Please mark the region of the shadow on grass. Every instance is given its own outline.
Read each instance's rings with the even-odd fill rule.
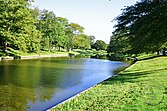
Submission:
[[[127,67],[121,67],[121,68],[113,72],[118,75],[114,77],[112,77],[108,79],[101,83],[104,84],[112,84],[123,83],[127,82],[131,83],[145,81],[149,81],[150,76],[151,78],[154,77],[156,78],[156,75],[154,74],[160,73],[162,71],[167,71],[167,68],[162,68],[156,69],[156,67],[153,69],[143,70],[142,71],[140,67],[140,69],[127,70],[122,73],[124,74],[119,74],[119,72],[124,70]],[[161,57],[167,57],[162,55],[157,55],[155,56],[149,57],[137,60],[140,61],[142,61],[151,59]]]
[[[126,72],[126,74],[118,74],[117,76],[113,77],[112,77],[108,79],[101,83],[105,85],[117,83],[121,83],[130,82],[131,83],[143,81],[145,79],[139,79],[142,78],[146,78],[147,81],[147,77],[151,76],[151,75],[156,73],[160,71],[167,70],[167,68],[162,68],[164,69],[156,69],[158,70],[154,69],[156,70],[144,71],[140,71],[130,72]]]
[[[162,55],[157,55],[149,57],[148,57],[136,60],[139,61],[147,60],[159,57],[162,57]]]

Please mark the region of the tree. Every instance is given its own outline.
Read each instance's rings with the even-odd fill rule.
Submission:
[[[39,11],[38,9],[30,9],[32,15],[34,19],[34,23],[33,27],[29,27],[32,29],[28,29],[29,31],[29,37],[26,38],[27,42],[26,40],[27,46],[27,48],[29,52],[37,52],[39,55],[41,44],[40,43],[42,35],[40,31],[36,29],[38,28],[36,26],[38,17]]]
[[[100,40],[97,40],[94,45],[95,49],[100,50],[106,50],[107,49],[107,45],[104,41]]]
[[[93,48],[93,44],[94,44],[96,38],[94,37],[96,36],[90,35],[89,38],[90,38],[90,42],[91,48]]]
[[[69,44],[68,37],[66,34],[66,28],[68,24],[68,20],[66,18],[60,17],[58,17],[56,18],[58,22],[57,33],[58,33],[56,37],[56,46],[58,46],[60,50],[60,47],[67,48],[68,42]]]
[[[64,18],[60,17],[56,17],[56,15],[52,12],[46,11],[48,10],[43,10],[42,12],[41,10],[39,17],[39,21],[37,25],[38,29],[39,30],[41,31],[43,35],[42,34],[42,38],[41,42],[42,48],[43,50],[48,49],[46,50],[51,51],[52,48],[57,46],[58,47],[63,47],[67,46],[68,41],[65,29],[66,25],[67,27],[68,21],[68,20]]]
[[[25,52],[28,50],[28,46],[31,42],[31,47],[33,43],[34,45],[35,50],[37,50],[39,45],[40,37],[40,32],[37,31],[35,26],[34,25],[36,21],[36,20],[33,16],[29,7],[30,3],[30,2],[23,0],[7,0],[9,1],[4,0],[0,0],[0,39],[3,45],[3,49],[6,53],[7,49],[7,47],[12,47],[10,48],[18,49]],[[28,38],[30,37],[34,38],[32,39]]]
[[[115,19],[117,21],[117,25],[114,27],[116,28],[114,33],[115,34],[113,35],[118,37],[116,38],[120,40],[124,38],[127,42],[130,48],[127,48],[126,52],[129,53],[136,53],[136,54],[145,52],[149,53],[150,52],[155,52],[161,50],[167,40],[166,35],[167,37],[167,32],[165,29],[167,28],[166,23],[167,25],[167,19],[166,21],[167,15],[167,4],[166,0],[156,0],[152,1],[148,0],[144,0],[144,1],[136,3],[137,4],[128,7],[123,10],[122,14]]]
[[[70,22],[69,27],[74,35],[81,34],[83,33],[84,28],[80,25],[76,23],[71,23]]]
[[[116,36],[111,36],[110,38],[110,42],[108,47],[107,52],[112,52],[116,54],[118,54],[116,53],[122,54],[126,53],[130,48],[131,50],[131,48],[128,42],[127,37],[123,37],[119,38],[119,37],[115,35]]]
[[[43,50],[47,49],[49,51],[52,49],[55,43],[56,37],[55,37],[57,34],[57,29],[56,31],[57,26],[56,17],[54,13],[52,12],[46,11],[48,10],[44,10],[40,12],[39,18],[37,26],[38,30],[42,32],[42,37],[41,42],[42,48]]]
[[[74,43],[74,48],[76,48],[79,49],[77,48],[82,49],[89,49],[90,47],[90,39],[87,35],[83,34],[81,34],[74,37],[74,41],[73,45]]]
[[[66,33],[68,36],[68,42],[69,40],[68,47],[68,51],[70,51],[73,47],[74,45],[73,40],[74,42],[74,37],[78,35],[83,33],[84,28],[78,24],[74,23],[72,23],[68,24],[68,26],[66,28]]]

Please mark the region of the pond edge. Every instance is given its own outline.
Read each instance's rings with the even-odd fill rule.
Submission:
[[[122,72],[127,70],[133,66],[133,64],[137,63],[135,61],[134,63],[127,66],[127,67],[116,74],[115,74],[112,76],[108,78],[101,81],[101,82],[94,85],[84,90],[83,90],[77,94],[72,96],[65,100],[57,104],[53,105],[46,109],[44,110],[47,111],[55,111],[53,109],[60,105],[70,101],[74,99],[84,93],[90,90],[103,82],[107,80],[116,76],[119,76],[120,72],[121,74]]]

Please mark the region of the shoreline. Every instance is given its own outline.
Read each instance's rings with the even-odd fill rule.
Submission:
[[[51,57],[68,57],[69,56],[68,52],[67,54],[50,54],[38,55],[24,56],[20,56],[19,60],[34,59],[42,58]],[[0,57],[0,61],[11,60],[17,60],[19,59],[16,59],[12,56],[9,56],[5,57]]]
[[[160,109],[165,110],[167,104],[166,103],[166,98],[162,98],[166,95],[166,90],[165,89],[167,84],[166,79],[166,63],[167,57],[155,57],[157,58],[153,58],[145,60],[138,61],[123,71],[119,73],[119,75],[109,79],[84,92],[74,98],[70,99],[70,100],[58,105],[48,111],[71,110],[107,110],[105,109],[114,110],[127,110],[133,107],[133,108],[141,110],[156,110]],[[158,97],[157,101],[155,101],[151,100],[152,96],[157,98]],[[151,88],[151,91],[153,91],[152,95],[149,91],[148,88]],[[154,92],[158,92],[156,95],[154,95],[155,93]],[[162,95],[159,96],[160,92]],[[150,107],[150,106],[154,106],[155,107]],[[155,79],[156,77],[156,81],[155,83]],[[159,86],[161,86],[160,90]]]
[[[40,58],[53,57],[68,57],[70,55],[68,54],[48,54],[44,55],[40,55],[28,56],[20,56],[21,58],[19,59],[36,59]]]
[[[122,72],[127,70],[131,67],[132,67],[133,64],[129,65],[129,66],[125,68],[121,71],[114,75],[105,79],[98,83],[84,90],[83,90],[77,94],[73,96],[72,96],[69,98],[61,102],[46,109],[44,110],[49,111],[55,111],[53,110],[60,106],[61,108],[61,105],[65,104],[73,100],[81,95],[85,95],[83,94],[87,92],[87,91],[94,90],[92,89],[106,81],[115,77],[119,75],[118,74],[122,73]]]

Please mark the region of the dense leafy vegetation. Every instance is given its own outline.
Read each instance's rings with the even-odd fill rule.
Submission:
[[[165,54],[167,39],[167,12],[167,1],[165,0],[142,0],[141,2],[137,2],[135,5],[129,6],[124,9],[123,10],[122,14],[117,17],[116,18],[117,23],[115,26],[115,31],[113,32],[113,36],[111,37],[110,44],[108,50],[110,52],[120,53],[127,54],[137,54],[145,52],[148,53],[152,53],[156,52],[163,51],[163,54]]]
[[[93,45],[96,50],[106,50],[107,49],[107,45],[104,41],[100,40],[97,40],[94,45]]]
[[[61,17],[57,17],[55,13],[51,11],[45,10],[41,10],[37,8],[32,8],[32,4],[31,6],[32,1],[18,0],[0,0],[0,51],[0,55],[18,55],[24,53],[35,53],[40,54],[41,51],[47,51],[49,52],[56,49],[60,50],[62,49],[68,51],[72,51],[70,50],[75,48],[84,49],[90,49],[94,42],[95,37],[93,36],[89,36],[84,34],[84,27],[76,23],[70,23],[69,24],[68,19]]]
[[[39,31],[37,29],[36,31],[36,26],[34,25],[36,22],[36,18],[32,15],[31,11],[34,11],[29,8],[30,3],[23,0],[4,0],[0,0],[0,41],[1,41],[0,45],[2,46],[1,48],[5,51],[7,51],[8,46],[9,47],[11,48],[20,50],[25,52],[29,50],[37,51],[39,50],[39,46],[41,35]]]

